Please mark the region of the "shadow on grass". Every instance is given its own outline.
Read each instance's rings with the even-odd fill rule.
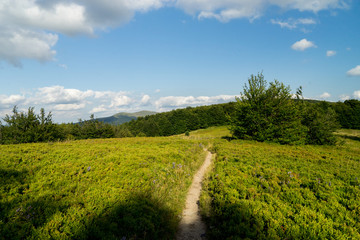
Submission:
[[[258,239],[262,237],[267,230],[263,222],[259,221],[258,217],[254,215],[251,211],[248,206],[243,205],[239,204],[225,204],[218,213],[212,213],[211,217],[206,218],[207,225],[210,226],[207,234],[209,239]]]
[[[47,223],[50,218],[58,211],[65,212],[69,206],[59,201],[54,200],[54,195],[45,195],[36,197],[35,199],[27,196],[26,192],[29,188],[28,171],[21,171],[4,169],[0,169],[0,193],[3,198],[0,198],[0,240],[11,239],[24,239],[31,238],[32,230],[42,226]]]
[[[174,239],[176,228],[178,222],[174,213],[169,209],[163,206],[163,204],[149,195],[149,194],[140,193],[138,194],[134,194],[121,203],[115,204],[112,208],[98,216],[90,220],[86,227],[82,231],[78,233],[76,239],[119,239],[123,240],[136,239]]]
[[[222,137],[220,138],[223,139],[224,139],[230,142],[230,141],[235,140],[237,139],[231,136],[224,136]]]
[[[360,141],[360,137],[356,136],[346,135],[338,135],[341,137],[347,139],[358,141]]]
[[[73,223],[70,218],[63,218],[74,205],[84,207],[77,199],[70,200],[68,195],[64,201],[61,195],[54,195],[54,194],[30,197],[26,193],[28,189],[28,185],[27,172],[0,169],[0,193],[5,197],[0,200],[0,240],[11,239],[38,239],[39,231],[50,239],[118,239],[122,240],[139,239],[174,239],[175,234],[177,227],[178,219],[174,211],[165,206],[163,202],[153,197],[151,193],[132,193],[120,202],[114,204],[105,210],[99,216],[89,210],[85,216],[79,215],[82,219],[74,219]],[[59,225],[52,217],[56,214],[61,217]],[[51,220],[57,226],[53,226],[47,225]],[[40,230],[46,225],[46,230]],[[53,232],[59,234],[53,236]]]

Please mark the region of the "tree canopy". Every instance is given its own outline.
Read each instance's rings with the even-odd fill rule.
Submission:
[[[230,119],[231,124],[230,129],[234,137],[242,139],[251,139],[259,141],[271,141],[283,144],[302,144],[306,143],[313,144],[334,144],[334,138],[332,133],[337,127],[334,113],[329,109],[314,107],[313,104],[309,105],[302,100],[302,91],[300,87],[295,95],[298,101],[296,101],[291,93],[291,88],[276,80],[268,85],[262,73],[250,77],[239,98],[236,98],[236,113]]]

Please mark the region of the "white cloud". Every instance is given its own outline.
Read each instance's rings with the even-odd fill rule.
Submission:
[[[222,22],[227,22],[233,19],[244,18],[252,20],[260,17],[265,13],[267,8],[276,7],[284,11],[292,10],[317,12],[323,10],[339,9],[348,7],[346,3],[351,0],[234,0],[115,0],[0,0],[0,20],[1,24],[0,31],[0,59],[16,66],[21,66],[21,59],[34,59],[40,61],[52,61],[56,53],[54,47],[58,40],[58,34],[64,34],[69,36],[80,35],[94,36],[96,31],[119,26],[131,20],[138,11],[143,13],[166,6],[176,7],[196,16],[200,19],[209,18],[214,18]],[[290,28],[300,24],[313,24],[313,20],[304,18],[296,20],[295,23],[277,22],[279,25]]]
[[[71,104],[78,103],[83,101],[87,98],[95,95],[94,91],[89,90],[85,91],[83,91],[76,89],[66,89],[62,86],[51,86],[53,87],[49,87],[39,88],[37,92],[36,91],[36,95],[35,99],[37,103],[48,104]]]
[[[320,98],[325,99],[332,97],[331,96],[328,92],[324,92],[324,93],[320,95]]]
[[[360,65],[357,65],[357,66],[349,70],[347,73],[348,76],[360,76]]]
[[[25,96],[21,95],[12,95],[8,96],[4,95],[0,95],[0,109],[9,108],[9,107],[11,108],[16,105],[23,103],[26,100]]]
[[[360,99],[360,90],[358,91],[354,91],[353,96],[358,99]]]
[[[108,109],[104,106],[106,105],[101,105],[96,107],[95,107],[89,112],[92,113],[97,113],[106,112]]]
[[[340,95],[339,97],[341,101],[349,100],[350,98],[350,96],[348,95],[342,94],[344,95]]]
[[[81,34],[90,35],[94,35],[94,31],[97,29],[103,30],[109,27],[115,27],[127,22],[131,19],[136,11],[144,12],[162,7],[169,0],[63,0],[2,0],[0,3],[0,60],[3,60],[15,66],[21,66],[21,59],[34,59],[42,62],[53,60],[56,52],[53,48],[57,42],[59,33],[72,36]]]
[[[347,1],[339,0],[267,0],[269,1],[261,0],[221,0],[223,1],[215,0],[177,0],[175,5],[190,14],[196,15],[200,18],[214,18],[220,21],[225,22],[238,18],[244,18],[255,19],[259,17],[264,13],[266,9],[273,6],[278,7],[284,10],[292,10],[317,12],[323,10],[338,9],[347,8],[348,6]],[[298,24],[313,24],[307,19],[300,20]]]
[[[318,12],[322,10],[337,9],[341,9],[348,8],[348,4],[346,3],[350,1],[336,0],[269,0],[269,2],[284,9],[293,9],[301,11],[307,11]]]
[[[62,111],[77,110],[85,108],[85,103],[81,103],[79,104],[58,104],[53,107],[53,109],[58,111]]]
[[[271,23],[273,24],[277,24],[282,28],[294,29],[298,27],[300,25],[312,25],[316,24],[316,21],[314,19],[310,18],[306,18],[294,19],[290,18],[290,19],[284,21],[271,19]]]
[[[217,96],[211,96],[213,97],[203,96],[196,97],[190,96],[172,96],[162,97],[158,99],[155,103],[156,109],[160,110],[160,111],[182,107],[191,106],[209,105],[210,104],[222,103],[232,101],[234,101],[236,96],[234,95],[221,95]]]
[[[144,95],[141,100],[141,104],[144,105],[145,105],[149,104],[150,98],[150,96],[148,95]]]
[[[131,103],[132,99],[125,95],[118,95],[114,97],[111,101],[111,105],[109,106],[110,108],[122,106],[129,105]]]
[[[52,34],[43,32],[39,32],[18,28],[0,27],[0,60],[4,60],[13,65],[19,67],[21,66],[21,59],[35,59],[41,62],[49,61],[53,59],[56,53],[57,52],[51,48],[58,42],[58,37],[56,34]]]
[[[314,48],[318,47],[312,42],[307,40],[307,39],[303,39],[301,40],[296,42],[290,47],[294,50],[299,51],[303,51],[309,48]]]
[[[328,57],[335,56],[337,52],[333,50],[329,50],[326,52],[326,56]]]

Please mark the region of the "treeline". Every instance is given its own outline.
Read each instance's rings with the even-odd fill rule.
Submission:
[[[351,129],[360,129],[360,102],[359,100],[351,99],[352,100],[347,100],[343,102],[339,102],[335,103],[332,104],[332,108],[334,109],[337,114],[337,118],[342,128]]]
[[[45,110],[43,108],[40,110],[40,114],[36,114],[33,107],[31,107],[25,112],[19,112],[17,107],[13,107],[12,115],[8,115],[4,118],[5,126],[0,121],[0,144],[34,143],[37,142],[48,142],[68,140],[88,139],[95,138],[108,138],[115,137],[115,132],[112,126],[95,120],[93,114],[90,118],[90,120],[84,121],[80,120],[78,123],[60,124],[53,123],[51,113],[45,114]]]
[[[159,136],[167,136],[185,133],[189,131],[215,126],[228,125],[232,116],[237,112],[235,102],[229,103],[197,107],[190,107],[139,118],[120,125],[112,125],[96,120],[92,114],[89,120],[81,120],[77,123],[57,124],[53,122],[51,113],[46,114],[44,109],[41,109],[39,114],[36,114],[33,107],[29,108],[26,112],[19,112],[15,106],[12,113],[3,119],[4,124],[0,123],[0,144],[28,143],[37,142],[44,142],[98,138],[127,137],[146,136],[150,137]],[[360,101],[352,99],[341,102],[331,103],[323,101],[319,102],[311,101],[304,101],[313,106],[311,111],[308,111],[310,117],[315,115],[317,110],[321,111],[330,107],[335,112],[337,121],[342,128],[355,129],[360,129]],[[307,121],[313,121],[308,116]]]
[[[159,136],[169,136],[184,133],[188,131],[207,128],[211,126],[218,126],[227,125],[229,122],[227,116],[233,114],[235,110],[234,101],[229,103],[197,107],[188,107],[184,109],[179,109],[144,117],[140,117],[136,120],[131,121],[123,124],[118,127],[117,131],[130,136],[146,136],[150,137]]]
[[[40,109],[40,114],[36,114],[33,107],[29,108],[27,112],[19,112],[16,106],[14,107],[12,115],[8,115],[3,119],[5,123],[4,126],[0,121],[0,144],[30,143],[39,142],[45,142],[101,138],[124,137],[135,137],[146,136],[150,137],[159,136],[167,136],[184,133],[188,131],[215,126],[228,125],[227,115],[233,114],[234,108],[234,103],[222,104],[192,108],[180,109],[154,115],[144,117],[140,117],[136,120],[120,125],[113,125],[96,120],[92,114],[89,120],[81,120],[77,123],[57,124],[53,122],[51,112],[46,115],[44,109]]]

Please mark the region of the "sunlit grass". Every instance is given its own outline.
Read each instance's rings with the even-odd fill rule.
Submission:
[[[61,143],[6,145],[0,146],[0,239],[74,239],[97,238],[110,239],[123,238],[168,239],[173,236],[184,204],[186,192],[192,180],[193,175],[203,161],[205,156],[202,145],[195,141],[184,140],[177,138],[129,138],[127,139],[117,139],[70,141]]]
[[[349,130],[341,130],[338,135],[346,141],[336,146],[286,146],[277,144],[238,140],[229,142],[225,140],[216,140],[211,150],[217,153],[214,169],[207,181],[201,204],[205,215],[209,216],[210,235],[215,239],[235,239],[239,238],[258,239],[360,239],[360,142],[357,138],[359,131]]]

